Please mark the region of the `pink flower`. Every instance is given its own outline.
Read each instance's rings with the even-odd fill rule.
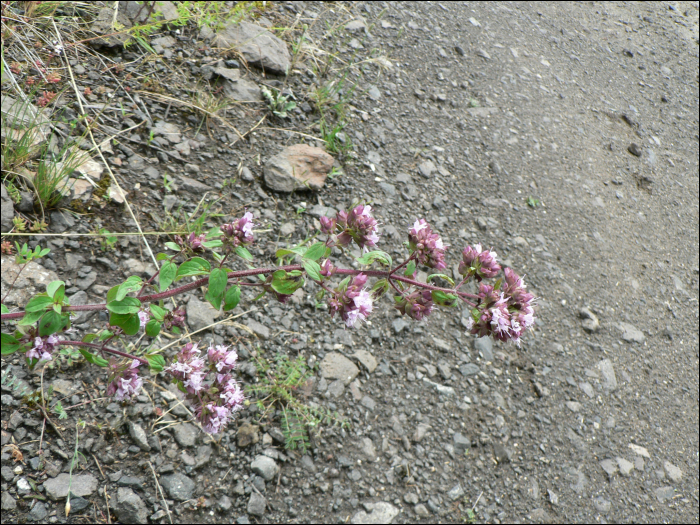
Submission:
[[[206,234],[197,235],[193,232],[188,236],[183,239],[183,238],[178,235],[175,236],[175,241],[183,250],[199,253],[203,252],[205,249],[203,244],[206,240]]]
[[[335,233],[336,219],[323,216],[319,219],[321,226],[321,232],[325,234],[331,234]]]
[[[362,250],[369,246],[375,246],[379,239],[378,228],[378,224],[371,214],[371,206],[367,205],[359,205],[349,212],[342,211],[338,212],[335,219],[328,219],[322,223],[322,229],[325,228],[330,231],[331,226],[335,229],[340,229],[341,233],[337,237],[337,243],[342,246],[347,246],[354,240]]]
[[[246,212],[241,219],[235,220],[231,223],[225,224],[220,228],[224,236],[224,243],[227,244],[234,249],[240,246],[246,246],[251,244],[254,242],[253,231],[253,214],[250,212]]]
[[[329,277],[336,273],[337,268],[331,263],[330,259],[326,259],[320,266],[321,266],[320,274],[325,277]]]
[[[418,262],[426,266],[440,270],[446,268],[444,257],[446,248],[440,236],[434,233],[428,223],[423,218],[415,222],[413,227],[409,232],[409,248],[414,255],[415,253]]]
[[[142,310],[138,312],[138,315],[140,323],[140,329],[144,329],[146,325],[149,322],[150,318],[150,313],[144,310]]]
[[[54,334],[47,337],[36,337],[35,339],[34,346],[24,354],[28,360],[37,359],[39,360],[37,361],[52,360],[52,353],[57,349],[59,341],[58,337]]]
[[[463,251],[463,260],[459,263],[458,271],[462,276],[466,278],[474,275],[479,282],[484,278],[492,278],[496,276],[501,269],[496,260],[497,256],[496,252],[486,250],[482,250],[481,244],[476,244],[474,248],[467,246]]]
[[[329,310],[332,318],[338,312],[348,328],[352,327],[359,321],[365,321],[373,309],[373,303],[371,293],[367,290],[363,288],[367,281],[367,276],[363,273],[356,275],[347,285],[342,285],[333,291],[333,295],[328,299]]]
[[[129,400],[136,396],[140,392],[143,382],[142,378],[138,376],[137,368],[142,364],[137,359],[133,359],[130,365],[118,365],[115,360],[111,360],[109,367],[112,371],[111,380],[107,388],[107,396],[114,396],[117,401]]]
[[[420,321],[430,315],[434,306],[432,299],[432,293],[428,290],[419,290],[409,294],[402,296],[395,297],[396,303],[395,308],[400,311],[403,315],[407,315],[413,319]]]

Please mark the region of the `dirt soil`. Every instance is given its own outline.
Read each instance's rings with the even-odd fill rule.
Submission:
[[[144,515],[152,522],[328,522],[573,522],[698,523],[698,11],[696,3],[420,2],[328,4],[280,1],[263,14],[277,27],[289,27],[299,15],[316,47],[334,51],[340,60],[367,59],[349,110],[344,139],[354,145],[354,154],[336,163],[341,169],[319,192],[276,193],[264,186],[264,159],[299,141],[321,144],[284,128],[319,137],[308,89],[322,80],[312,74],[312,50],[296,65],[287,85],[297,95],[299,108],[287,120],[272,117],[242,141],[217,119],[198,131],[199,117],[176,105],[142,97],[154,119],[176,125],[196,145],[187,156],[164,141],[147,143],[148,133],[126,134],[109,158],[144,231],[157,231],[164,204],[192,211],[206,191],[224,216],[210,219],[215,225],[251,209],[262,226],[253,255],[267,265],[277,247],[304,239],[327,209],[345,209],[354,198],[371,201],[382,224],[380,247],[399,260],[410,224],[424,216],[449,244],[449,269],[456,265],[463,245],[481,242],[522,275],[539,300],[537,325],[519,347],[475,339],[465,331],[461,311],[443,310],[421,323],[404,322],[385,297],[369,321],[351,332],[316,306],[311,285],[297,301],[283,306],[267,296],[258,304],[245,297],[236,311],[254,336],[229,323],[195,335],[194,339],[259,347],[267,359],[282,351],[318,364],[335,352],[357,362],[360,374],[349,384],[316,374],[305,401],[337,411],[352,424],[349,430],[323,427],[307,454],[283,449],[277,420],[258,421],[255,409],[243,411],[222,437],[213,440],[194,426],[182,406],[162,417],[177,401],[165,378],[153,378],[135,406],[124,407],[103,397],[105,371],[82,363],[45,370],[42,381],[60,393],[69,419],[56,420],[61,436],[21,404],[21,396],[2,385],[2,522],[64,523],[129,521]],[[94,303],[132,272],[148,272],[149,255],[137,237],[118,240],[115,251],[102,251],[96,241],[44,237],[52,251],[44,266]],[[135,231],[122,204],[112,203],[66,221],[53,214],[49,232]],[[198,31],[185,28],[169,60],[194,84],[207,58]],[[72,473],[87,485],[68,519],[55,485],[67,480],[78,418],[90,423],[78,444],[84,458]],[[247,131],[267,113],[264,102],[237,106],[226,117],[239,131]],[[37,389],[41,378],[14,355],[1,363]],[[282,88],[284,79],[250,67],[248,79]],[[361,21],[324,41],[325,21]],[[77,323],[80,334],[104,328],[105,316],[95,315]],[[269,470],[251,466],[261,454],[274,461]],[[153,252],[163,251],[164,237],[148,237]],[[23,454],[24,462],[13,462],[11,443]],[[141,119],[134,116],[115,125],[124,129]],[[187,307],[195,309],[202,294],[193,294]],[[154,64],[154,77],[171,73]],[[175,84],[165,93],[184,97]],[[40,438],[47,455],[37,458]]]

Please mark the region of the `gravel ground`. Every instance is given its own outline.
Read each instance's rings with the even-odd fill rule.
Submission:
[[[216,195],[226,215],[238,216],[246,205],[266,227],[254,254],[265,263],[282,242],[302,240],[324,214],[347,207],[352,198],[371,200],[382,224],[380,248],[400,258],[409,224],[424,216],[452,247],[449,268],[456,264],[463,244],[482,242],[525,277],[540,306],[537,326],[520,347],[476,339],[465,331],[460,311],[441,311],[422,324],[406,322],[385,297],[370,321],[352,332],[315,309],[311,285],[288,305],[242,300],[238,322],[252,330],[267,358],[283,351],[320,365],[305,401],[337,411],[351,423],[350,430],[324,427],[307,454],[284,450],[276,421],[259,422],[254,409],[245,411],[220,439],[213,440],[191,424],[172,387],[160,379],[130,408],[106,400],[75,408],[59,423],[63,436],[46,428],[44,462],[36,455],[43,418],[22,408],[21,397],[2,385],[2,496],[3,522],[107,522],[107,496],[114,520],[169,522],[234,522],[461,522],[474,513],[476,522],[698,522],[698,11],[696,3],[434,3],[420,2],[340,4],[353,24],[324,41],[324,21],[339,15],[314,2],[284,2],[264,14],[277,26],[287,26],[300,14],[315,46],[335,51],[341,60],[369,59],[350,105],[344,139],[354,144],[354,154],[319,192],[281,194],[264,185],[262,164],[284,146],[299,142],[299,135],[271,127],[307,130],[313,112],[304,90],[320,80],[306,72],[313,60],[299,61],[288,85],[298,96],[299,108],[288,121],[269,124],[231,146],[236,134],[213,124],[213,140],[183,111],[150,100],[149,113],[177,127],[190,140],[188,153],[162,140],[156,157],[138,136],[109,157],[147,230],[164,205],[193,209],[207,190]],[[21,305],[26,291],[56,278],[68,279],[76,301],[96,302],[126,275],[148,271],[149,260],[139,239],[118,241],[115,252],[102,253],[95,242],[45,238],[53,253],[10,301]],[[93,366],[45,370],[44,378],[72,407],[96,397],[107,377]],[[133,230],[120,205],[113,203],[79,220],[52,215],[51,231]],[[74,512],[67,520],[63,509],[77,418],[92,425],[79,444],[85,458],[73,473]],[[263,104],[248,104],[228,115],[238,130],[248,130],[265,114]],[[198,294],[186,297],[191,330],[213,318]],[[204,341],[231,342],[241,331],[230,323],[200,334]],[[182,45],[193,75],[202,75],[199,36]],[[3,359],[3,366],[37,387],[40,375],[25,370],[19,359]],[[102,327],[106,318],[93,314],[73,323],[83,332]],[[280,86],[282,82],[251,67],[249,80]],[[3,296],[14,264],[3,256]],[[24,454],[24,463],[12,462],[13,442]],[[171,192],[162,187],[163,176],[172,177]],[[238,369],[247,380],[250,358]]]

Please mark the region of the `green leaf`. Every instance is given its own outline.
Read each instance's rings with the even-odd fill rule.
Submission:
[[[435,273],[437,274],[431,274],[427,279],[428,284],[433,278],[440,278],[448,282],[453,286],[455,284],[453,279],[447,275],[445,274],[439,273]]]
[[[124,314],[116,313],[112,312],[109,321],[110,325],[122,328],[125,335],[135,335],[140,330],[140,321],[136,313]]]
[[[415,272],[416,266],[416,264],[414,260],[412,260],[407,264],[406,268],[404,272],[404,276],[408,278],[412,278]]]
[[[62,286],[65,288],[65,284],[64,282],[59,280],[60,281],[54,281],[48,284],[47,287],[46,291],[47,295],[53,298],[57,290]]]
[[[494,291],[496,291],[500,290],[503,283],[503,279],[501,278],[500,278],[494,283],[493,287]]]
[[[163,321],[164,317],[167,315],[168,311],[165,309],[155,304],[151,304],[149,310],[150,308],[150,312],[154,319],[158,321]]]
[[[208,290],[209,294],[213,297],[223,297],[224,292],[227,284],[228,276],[227,272],[219,268],[214,268],[211,272],[209,277],[208,286]]]
[[[240,246],[235,249],[235,252],[238,256],[247,261],[252,261],[253,257],[250,253],[245,247],[241,246]]]
[[[140,290],[142,286],[142,280],[140,276],[133,275],[128,278],[125,282],[120,285],[117,291],[115,298],[116,301],[122,301],[130,292]]]
[[[145,358],[149,361],[149,366],[152,371],[157,373],[162,371],[165,367],[165,360],[161,354],[157,354],[155,355],[146,355]]]
[[[92,353],[83,348],[79,348],[79,351],[88,362],[95,365],[103,367],[107,367],[109,364],[109,362],[103,358]]]
[[[13,353],[19,350],[20,346],[19,341],[11,335],[2,332],[1,337],[1,351],[2,355],[8,355]]]
[[[205,300],[206,300],[211,304],[214,309],[218,311],[221,307],[222,296],[213,296],[208,290],[205,296]]]
[[[1,306],[1,313],[3,314],[10,313],[10,312],[7,306],[3,304]]]
[[[326,291],[323,289],[322,289],[318,291],[315,296],[317,302],[324,298]]]
[[[101,342],[105,340],[114,335],[112,331],[107,330],[103,330],[99,335],[99,342]]]
[[[229,288],[226,292],[224,299],[224,310],[227,311],[235,308],[238,304],[240,300],[241,293],[241,289],[238,285],[234,285]]]
[[[118,292],[119,288],[120,285],[116,285],[109,290],[107,294],[106,302],[108,303],[114,300],[115,300],[116,296]]]
[[[314,260],[302,259],[302,264],[307,274],[312,280],[317,281],[321,281],[322,279],[320,272],[321,269],[319,264]]]
[[[38,321],[41,317],[45,311],[41,311],[26,313],[24,317],[18,322],[18,326],[23,326],[32,325]]]
[[[166,254],[161,252],[156,255],[156,260],[159,261],[164,260],[168,260],[171,258]]]
[[[177,264],[172,261],[168,261],[163,264],[159,273],[159,278],[160,292],[164,291],[168,288],[175,278],[177,274],[178,268]]]
[[[153,319],[148,321],[145,328],[146,334],[150,337],[156,337],[160,333],[161,327],[161,323]]]
[[[83,342],[90,343],[96,339],[98,338],[98,334],[94,333],[89,333],[84,336],[81,341]]]
[[[278,249],[275,255],[277,259],[290,255],[303,255],[307,250],[303,247],[293,247],[291,248],[284,248]]]
[[[39,336],[47,336],[56,333],[65,325],[66,321],[64,317],[52,310],[44,314],[39,321]]]
[[[59,305],[64,304],[65,293],[65,285],[62,284],[55,292],[53,296],[54,301],[56,304],[55,306]],[[66,302],[65,304],[67,304],[67,300]]]
[[[206,232],[206,239],[211,239],[215,237],[221,237],[223,233],[222,232],[219,227],[215,226]]]
[[[111,312],[115,314],[123,314],[121,315],[136,314],[140,310],[141,304],[140,300],[135,297],[125,297],[121,300],[115,300],[107,303],[106,308]]]
[[[372,299],[375,301],[379,299],[390,289],[390,285],[388,279],[379,279],[374,285],[371,290],[372,292]]]
[[[213,240],[209,241],[206,241],[201,244],[206,248],[214,248],[218,247],[223,246],[223,242],[220,240]]]
[[[45,310],[50,307],[53,303],[53,299],[45,294],[41,294],[32,298],[28,303],[25,309],[26,313],[40,312]]]
[[[356,259],[359,264],[363,265],[367,265],[372,264],[375,260],[379,262],[383,265],[391,267],[392,261],[390,255],[382,251],[373,251],[365,254],[359,258]]]
[[[271,285],[274,290],[280,294],[289,295],[304,285],[304,281],[299,271],[287,272],[283,270],[279,270],[273,273],[273,279]]]
[[[181,251],[181,248],[177,243],[173,242],[167,242],[166,241],[165,246],[175,251]]]
[[[181,264],[177,271],[175,281],[187,276],[208,274],[211,268],[209,262],[204,259],[197,257],[195,257]]]
[[[309,259],[315,261],[323,257],[326,252],[326,247],[325,243],[319,243],[321,242],[313,244],[303,255],[304,259]]]
[[[440,306],[453,307],[457,306],[459,303],[458,297],[455,295],[436,290],[431,291],[432,298],[434,303],[440,305]]]

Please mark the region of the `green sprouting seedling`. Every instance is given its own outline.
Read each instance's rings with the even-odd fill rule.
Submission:
[[[105,228],[100,228],[97,233],[101,236],[100,239],[100,246],[103,251],[113,250],[115,249],[115,245],[118,239],[116,236],[108,235],[112,232]]]
[[[475,108],[481,107],[480,106],[480,104],[478,100],[470,97],[469,99],[469,103],[470,107]]]
[[[301,390],[308,385],[313,371],[306,365],[303,356],[299,355],[295,360],[291,360],[287,354],[278,354],[273,364],[259,355],[255,357],[259,383],[245,386],[250,398],[257,398],[256,404],[261,413],[261,420],[275,409],[279,410],[280,425],[286,440],[284,445],[291,450],[298,449],[305,453],[310,447],[310,433],[314,432],[321,425],[339,425],[342,429],[350,426],[346,420],[340,418],[338,414],[322,407],[307,405],[297,398]]]
[[[26,229],[27,221],[21,217],[17,216],[15,216],[12,220],[14,228],[17,232],[22,232],[26,231]]]
[[[29,248],[25,242],[21,247],[16,241],[15,243],[17,253],[15,257],[15,264],[20,265],[25,264],[35,259],[38,259],[43,257],[49,253],[50,249],[46,248],[42,249],[38,244],[33,251]]]
[[[293,92],[283,96],[279,90],[274,88],[270,89],[265,86],[262,86],[261,90],[268,102],[268,107],[273,114],[281,118],[287,118],[287,113],[296,107],[296,102],[289,101],[289,97],[294,98]]]
[[[541,202],[537,199],[531,196],[528,196],[528,198],[526,200],[527,205],[533,208],[536,208],[540,203]]]
[[[15,204],[19,204],[21,201],[21,195],[19,190],[9,179],[6,183],[6,187],[8,194]]]
[[[305,207],[301,206],[297,208],[296,212],[297,216],[301,216],[305,211],[306,213],[307,208]]]

